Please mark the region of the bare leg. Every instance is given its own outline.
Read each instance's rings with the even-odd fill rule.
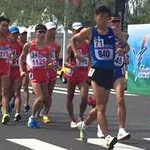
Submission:
[[[29,92],[28,88],[29,84],[29,78],[27,74],[26,76],[24,76],[22,83],[23,89],[24,91],[25,103],[27,106],[29,102]]]
[[[33,110],[32,115],[34,118],[37,112],[38,112],[40,108],[43,103],[44,95],[43,97],[42,89],[42,85],[38,83],[32,83],[33,90],[35,94],[36,99],[34,103],[33,104]]]
[[[21,85],[21,79],[16,79],[14,82],[13,88],[15,93],[15,107],[16,113],[20,113],[21,105],[21,97],[20,93]]]
[[[117,112],[118,120],[119,128],[123,128],[125,127],[126,113],[126,109],[124,99],[124,87],[125,81],[124,83],[124,78],[119,78],[119,79],[115,81],[114,86],[114,87],[116,91],[117,108]]]
[[[82,119],[87,106],[87,104],[88,92],[89,86],[85,83],[80,83],[79,86],[80,91],[81,95],[81,99],[80,110],[79,117]]]
[[[10,94],[9,96],[10,92],[10,80],[9,76],[3,76],[1,77],[2,91],[2,105],[3,107],[2,108],[3,112],[1,113],[6,114],[8,109],[9,98]]]
[[[69,83],[68,81],[67,86],[67,92],[68,90],[67,99],[67,103],[66,104],[69,115],[71,120],[72,120],[76,119],[74,118],[73,107],[73,101],[75,89],[75,86],[76,88],[75,84]]]
[[[94,81],[91,82],[92,85],[94,96],[96,100],[97,104],[96,109],[97,107],[97,115],[98,123],[100,126],[104,135],[105,136],[109,135],[108,126],[107,120],[106,117],[106,104],[107,104],[110,91],[98,86],[96,82]]]

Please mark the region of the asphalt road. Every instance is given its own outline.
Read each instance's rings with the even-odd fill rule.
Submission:
[[[99,139],[96,137],[97,123],[95,122],[92,123],[87,130],[88,139],[88,143],[85,143],[77,139],[79,134],[77,129],[70,129],[70,122],[65,105],[66,99],[66,86],[59,83],[57,83],[56,87],[53,94],[53,99],[52,106],[50,111],[51,121],[49,124],[43,124],[39,118],[40,125],[40,129],[29,129],[27,126],[27,120],[31,113],[31,111],[26,113],[21,110],[22,117],[22,121],[15,123],[13,120],[14,114],[14,110],[11,116],[11,121],[6,125],[0,125],[0,150],[61,150],[105,150],[104,140]],[[122,144],[118,144],[115,148],[115,150],[150,150],[150,116],[149,110],[150,102],[150,98],[145,96],[129,95],[126,93],[125,99],[126,99],[127,114],[127,118],[126,129],[131,132],[132,136],[130,140],[122,142]],[[107,115],[109,124],[109,128],[112,135],[117,135],[118,130],[116,112],[116,103],[115,96],[114,92],[111,93],[107,109]],[[80,99],[78,90],[74,100],[74,109],[76,116],[78,116]],[[34,100],[34,96],[32,93],[30,96],[30,106]],[[88,105],[85,116],[91,108]]]

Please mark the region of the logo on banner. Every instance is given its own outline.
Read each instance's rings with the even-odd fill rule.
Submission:
[[[142,42],[142,45],[140,50],[137,54],[134,48],[133,51],[133,52],[135,59],[134,58],[135,62],[135,67],[134,71],[135,75],[135,80],[136,82],[137,78],[149,78],[150,76],[150,68],[145,66],[142,62],[143,58],[143,57],[145,53],[148,49],[147,45],[146,44],[147,41],[149,37],[149,35],[148,35],[145,37],[144,38]]]

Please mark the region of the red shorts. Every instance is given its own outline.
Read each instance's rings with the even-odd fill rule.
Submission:
[[[19,68],[16,68],[14,67],[10,69],[10,79],[15,80],[15,79],[19,79],[22,80],[22,77],[21,79]]]
[[[29,71],[29,78],[32,84],[33,83],[48,83],[49,78],[48,77],[48,73],[47,69],[33,69]]]
[[[53,81],[56,80],[57,76],[57,71],[56,71],[53,69],[49,69],[49,81]]]
[[[86,80],[88,79],[88,71],[86,70],[82,70],[76,69],[78,70],[72,70],[72,73],[68,74],[69,73],[66,74],[67,82],[75,84],[83,83],[87,81]]]
[[[2,61],[0,59],[0,76],[6,76],[10,74],[10,64],[8,62]]]

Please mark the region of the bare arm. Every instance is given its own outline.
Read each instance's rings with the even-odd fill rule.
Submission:
[[[21,76],[25,75],[25,73],[26,73],[24,69],[24,65],[22,64],[24,64],[24,60],[25,60],[28,53],[28,50],[30,46],[30,43],[26,43],[23,48],[22,52],[19,58],[19,64],[20,72]]]
[[[73,53],[70,45],[68,45],[67,50],[66,56],[65,59],[65,65],[64,63],[65,67],[66,67],[70,68],[75,69],[75,65],[73,65],[70,63],[70,59]]]
[[[117,39],[121,42],[123,46],[122,51],[122,53],[124,53],[128,52],[130,48],[127,42],[127,40],[123,35],[120,30],[116,29],[118,28],[113,28],[114,35],[115,35]],[[121,49],[122,48],[118,49],[121,50]]]
[[[82,42],[82,41],[89,40],[90,42],[92,35],[92,34],[91,30],[92,32],[91,28],[85,28],[83,29],[78,33],[73,36],[70,41],[71,43],[71,45],[74,55],[76,58],[81,60],[81,61],[85,59],[81,57],[79,53],[78,55],[76,48],[76,44],[75,44],[77,40],[78,42],[78,40]]]

